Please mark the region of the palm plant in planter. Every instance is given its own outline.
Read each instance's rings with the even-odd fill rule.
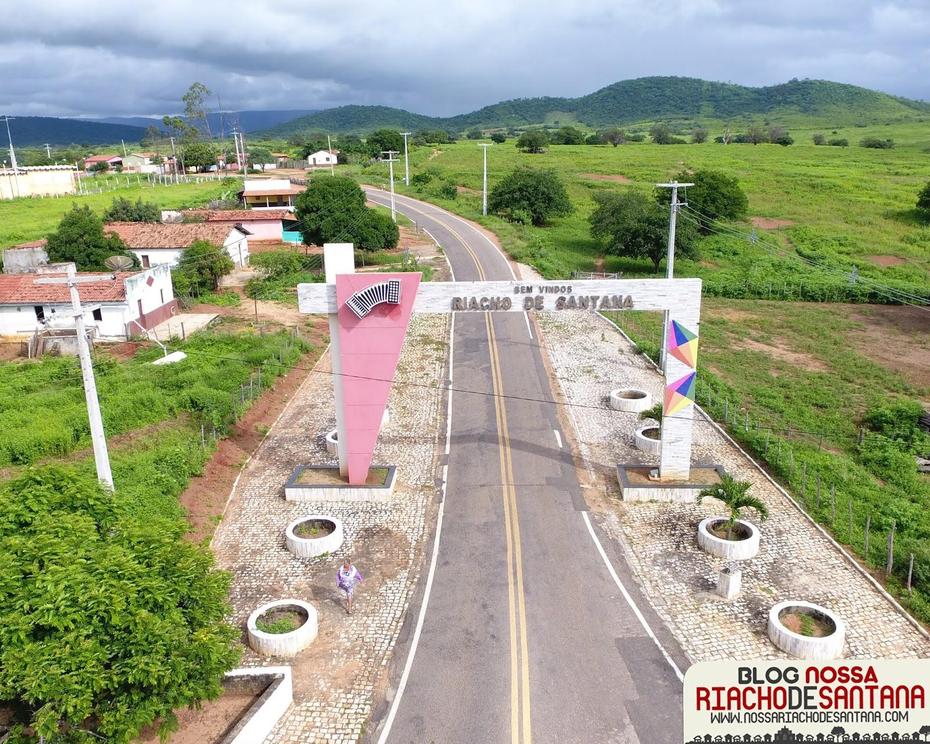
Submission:
[[[655,427],[648,427],[653,428],[659,433],[661,432],[661,423],[663,415],[663,403],[656,403],[656,404],[640,413],[639,416],[640,420],[655,421],[656,423]],[[653,438],[659,438],[658,436]]]
[[[714,498],[720,501],[728,508],[730,513],[729,518],[724,521],[727,532],[726,539],[732,541],[734,527],[741,518],[743,510],[748,509],[754,510],[761,521],[765,521],[769,515],[766,505],[759,499],[747,492],[751,486],[750,482],[737,481],[731,475],[724,473],[721,477],[721,482],[703,489],[698,495],[697,502],[699,503],[705,498]]]

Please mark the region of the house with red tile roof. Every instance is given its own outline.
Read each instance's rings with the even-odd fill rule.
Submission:
[[[143,267],[165,264],[176,266],[180,260],[182,253],[195,242],[202,240],[224,248],[237,267],[247,266],[249,255],[248,238],[250,234],[246,228],[222,222],[161,223],[125,222],[113,222],[105,224],[105,231],[119,236],[126,244],[129,250],[138,257]]]
[[[92,171],[93,167],[102,163],[106,163],[110,169],[114,169],[118,166],[122,166],[123,162],[122,157],[117,154],[102,154],[89,156],[84,159],[84,167],[85,171]]]
[[[244,209],[222,210],[192,209],[183,212],[184,217],[203,221],[209,223],[218,223],[225,224],[231,227],[240,226],[245,228],[250,233],[249,241],[282,241],[286,224],[297,223],[293,211],[286,209]]]
[[[99,274],[80,273],[81,277],[99,276],[99,280],[81,282],[78,287],[86,325],[92,339],[115,340],[137,336],[178,312],[178,303],[174,296],[170,266],[160,265],[141,271],[119,272]],[[0,274],[0,336],[25,337],[43,330],[66,330],[75,328],[68,285],[64,284],[40,284],[41,279],[65,277],[64,273],[44,273]]]

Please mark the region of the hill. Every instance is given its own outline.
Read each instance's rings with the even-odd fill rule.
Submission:
[[[829,125],[870,124],[909,120],[930,114],[930,103],[906,99],[852,85],[818,80],[793,80],[783,84],[756,88],[683,77],[646,77],[618,82],[587,95],[576,98],[539,97],[504,101],[472,112],[451,117],[431,117],[385,106],[346,106],[326,110],[277,125],[259,134],[269,137],[286,137],[299,132],[320,131],[363,133],[382,127],[421,129],[438,128],[459,131],[477,126],[486,128],[517,127],[561,121],[575,121],[591,127],[622,125],[659,120],[717,120],[775,118],[789,125],[801,120],[809,124]]]
[[[211,130],[217,134],[223,133],[228,134],[232,127],[237,127],[248,133],[273,127],[280,123],[293,120],[298,117],[314,113],[315,109],[293,109],[289,110],[251,110],[220,112],[207,114]],[[145,128],[152,125],[161,126],[161,117],[151,116],[136,116],[134,117],[105,117],[93,119],[92,121],[135,126]]]
[[[119,143],[121,139],[130,142],[138,142],[146,131],[142,127],[75,119],[29,116],[20,116],[10,121],[11,133],[15,147],[41,146],[45,144],[56,145],[84,144],[89,145]]]

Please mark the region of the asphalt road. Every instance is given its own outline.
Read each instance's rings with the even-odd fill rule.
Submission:
[[[683,652],[639,593],[616,546],[598,532],[606,554],[643,619],[639,619],[612,576],[586,522],[586,506],[554,404],[536,402],[554,399],[533,327],[522,313],[459,313],[455,315],[451,444],[437,564],[420,635],[413,628],[419,607],[413,608],[396,651],[395,687],[413,642],[417,642],[409,676],[390,717],[391,699],[381,705],[368,740],[402,744],[570,743],[679,744],[682,740],[681,683],[672,662],[682,671],[688,665]],[[398,195],[396,208],[428,231],[446,251],[456,280],[513,279],[510,264],[481,231],[470,223],[432,205]],[[370,199],[389,204],[387,193],[368,188]]]

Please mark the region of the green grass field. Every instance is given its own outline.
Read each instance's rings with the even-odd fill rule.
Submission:
[[[732,226],[747,237],[714,237],[703,241],[700,261],[678,261],[679,274],[704,277],[712,293],[763,296],[779,292],[797,295],[791,284],[832,285],[834,293],[801,295],[811,299],[847,298],[848,275],[854,265],[865,279],[924,294],[930,279],[930,227],[914,209],[917,191],[930,179],[930,127],[917,124],[828,130],[824,134],[849,138],[849,148],[813,146],[809,130],[793,130],[797,145],[657,145],[635,142],[615,148],[608,146],[551,146],[546,153],[535,155],[519,152],[511,139],[489,151],[490,186],[519,165],[555,169],[566,182],[575,212],[542,228],[512,224],[495,217],[480,217],[481,150],[470,140],[434,148],[415,148],[411,154],[411,174],[427,171],[467,189],[455,200],[438,199],[428,186],[419,192],[398,184],[398,191],[421,196],[483,223],[498,233],[511,255],[540,269],[547,277],[564,277],[574,270],[620,271],[627,275],[651,274],[648,263],[603,255],[600,245],[589,236],[587,219],[597,190],[648,189],[684,169],[712,168],[737,176],[750,201],[749,217],[781,221],[773,229],[755,228],[761,240],[754,246],[748,238],[754,226],[749,222]],[[343,166],[344,172],[380,186],[386,183],[386,164]],[[889,151],[858,147],[859,139],[872,134],[895,139],[897,146]],[[836,273],[813,270],[790,257],[797,251],[837,269]]]
[[[227,179],[222,181],[210,181],[151,186],[132,183],[128,186],[122,185],[99,194],[80,195],[76,194],[58,198],[45,197],[0,201],[0,249],[23,242],[42,238],[56,229],[61,217],[73,204],[87,205],[99,213],[108,207],[115,198],[121,197],[134,201],[141,198],[145,201],[152,202],[165,209],[174,209],[201,206],[214,199],[235,198],[235,192],[241,188],[239,179]],[[115,184],[112,177],[106,183]]]

